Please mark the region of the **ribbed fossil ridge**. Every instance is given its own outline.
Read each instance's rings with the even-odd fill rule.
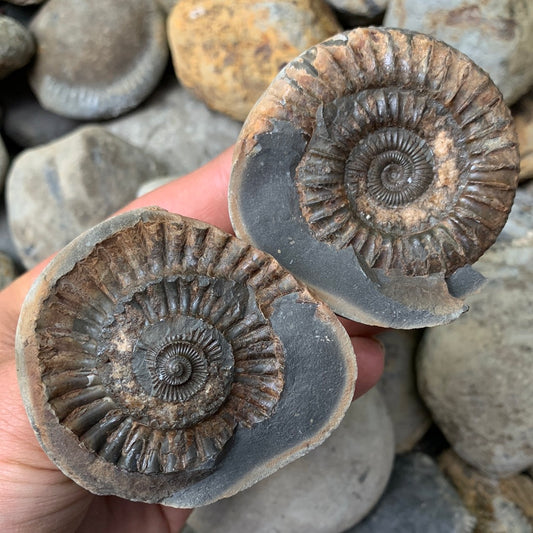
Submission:
[[[302,291],[301,286],[268,256],[213,228],[197,227],[185,221],[169,223],[152,221],[127,228],[96,245],[88,256],[57,282],[38,317],[36,330],[39,349],[39,360],[48,402],[59,423],[69,429],[86,449],[126,472],[167,473],[206,468],[218,455],[239,425],[249,427],[271,416],[283,388],[283,349],[268,320],[272,301],[282,295]]]
[[[441,272],[448,276],[463,265],[473,263],[494,241],[507,219],[517,184],[519,163],[516,138],[510,113],[488,75],[460,52],[426,35],[384,28],[360,28],[337,36],[311,48],[289,64],[274,81],[252,112],[240,136],[249,144],[258,131],[272,130],[276,121],[290,121],[310,140],[295,173],[301,212],[315,238],[338,248],[352,247],[357,255],[371,267],[400,271],[408,275],[423,275]]]

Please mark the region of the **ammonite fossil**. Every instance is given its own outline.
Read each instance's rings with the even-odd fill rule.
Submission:
[[[108,220],[85,233],[62,250],[35,283],[24,304],[17,334],[17,361],[22,393],[30,419],[44,450],[67,475],[92,492],[183,507],[201,505],[235,493],[319,444],[338,423],[351,400],[356,372],[354,354],[348,337],[329,308],[313,299],[306,289],[271,257],[213,227],[157,209],[137,210]]]
[[[270,253],[341,314],[368,323],[403,328],[433,325],[455,319],[464,309],[462,298],[482,280],[469,266],[494,242],[505,222],[516,190],[519,164],[516,136],[509,111],[488,75],[460,52],[423,34],[384,28],[359,28],[334,37],[304,52],[282,70],[248,116],[237,145],[230,189],[230,212],[237,235]]]

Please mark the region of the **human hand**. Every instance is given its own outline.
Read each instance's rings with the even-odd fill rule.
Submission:
[[[33,281],[48,262],[47,260],[19,278],[0,293],[0,443],[0,532],[55,532],[85,531],[98,532],[111,531],[116,533],[140,530],[147,532],[180,531],[191,510],[177,509],[154,504],[135,503],[113,496],[94,496],[63,475],[46,456],[39,445],[27,418],[18,387],[15,368],[15,331],[22,303]],[[145,206],[157,205],[170,211],[208,222],[228,232],[232,231],[227,208],[227,190],[230,172],[232,148],[199,170],[143,196],[121,210],[124,211]],[[341,319],[351,338],[358,361],[358,376],[356,396],[360,396],[375,384],[383,370],[383,351],[381,345],[371,337],[381,329]]]

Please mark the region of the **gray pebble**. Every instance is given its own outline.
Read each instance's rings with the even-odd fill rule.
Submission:
[[[81,119],[97,119],[117,116],[136,106],[150,94],[157,84],[167,63],[168,54],[164,18],[162,13],[152,0],[131,0],[127,2],[111,2],[107,0],[48,0],[33,20],[30,27],[38,43],[38,51],[30,75],[30,83],[43,107],[61,115]]]
[[[0,78],[3,78],[13,71],[22,67],[28,63],[35,51],[35,45],[32,37],[30,33],[27,29],[14,19],[6,16],[0,15]]]
[[[451,484],[444,476],[432,458],[420,453],[397,456],[388,486],[378,505],[364,521],[350,529],[345,533],[386,533],[390,532],[421,533],[471,533],[474,529],[476,520],[464,507],[459,496]]]
[[[445,42],[463,52],[487,72],[502,92],[507,103],[511,104],[526,92],[533,83],[533,56],[530,52],[533,45],[533,4],[529,1],[504,0],[500,1],[480,2],[476,0],[449,0],[445,3],[440,0],[390,0],[383,24],[386,26],[404,28],[429,34]]]
[[[432,422],[429,412],[423,403],[417,391],[415,367],[415,355],[421,335],[421,331],[405,330],[388,330],[377,337],[385,345],[385,365],[382,377],[377,385],[384,398],[393,422],[396,445],[396,453],[403,453],[411,450],[429,428]]]
[[[206,106],[177,84],[176,79],[166,81],[142,107],[127,115],[106,123],[104,127],[114,134],[133,144],[142,148],[160,161],[166,164],[169,172],[178,176],[191,172],[212,159],[236,141],[242,124],[219,113],[209,110]]]
[[[79,234],[102,220],[134,198],[138,186],[147,178],[163,174],[162,167],[144,152],[96,126],[87,126],[53,143],[25,151],[15,159],[8,175],[7,184],[7,204],[10,229],[23,264],[29,268],[64,246]]]
[[[195,533],[236,533],[297,532],[338,533],[366,515],[382,494],[391,471],[393,458],[393,430],[385,405],[379,392],[374,389],[353,403],[337,430],[318,448],[247,490],[235,496],[195,510],[188,521]]]

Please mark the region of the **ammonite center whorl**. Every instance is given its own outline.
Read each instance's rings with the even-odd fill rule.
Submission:
[[[296,345],[290,338],[300,332],[288,318],[277,318],[279,305],[293,316],[301,308],[315,310],[318,305],[299,283],[270,257],[213,227],[156,210],[134,212],[103,223],[73,242],[55,260],[28,299],[19,330],[19,366],[26,407],[45,450],[63,471],[87,488],[101,494],[111,493],[145,501],[162,501],[208,478],[250,435],[241,434],[275,417],[284,391],[286,357],[293,358]],[[246,454],[259,454],[256,443],[252,448],[238,451],[238,466],[230,464],[224,482],[246,479],[244,467],[258,475]],[[316,329],[328,315],[322,312],[303,321]],[[222,490],[219,480],[215,489],[206,489],[201,499],[207,500]],[[266,461],[265,472],[273,469],[278,451]],[[300,369],[293,361],[290,390]],[[338,356],[345,357],[348,351],[334,342]],[[177,505],[196,505],[189,495]],[[353,374],[343,362],[338,368],[347,370],[353,385]],[[336,337],[328,324],[330,338]],[[290,324],[290,335],[283,329]]]
[[[349,263],[348,251],[353,253],[353,260],[372,277],[427,278],[446,280],[462,267],[474,263],[494,241],[507,219],[518,180],[518,150],[511,115],[491,79],[464,54],[426,35],[388,28],[359,28],[336,36],[304,52],[282,70],[248,116],[236,148],[230,193],[230,212],[236,233],[271,253],[312,287],[337,311],[368,322],[373,319],[342,310],[328,294],[338,292],[345,299],[353,299],[345,290],[362,284],[354,281],[341,289],[334,286],[335,281],[320,280],[317,257],[324,257],[323,271],[332,272],[332,262]],[[276,210],[284,231],[265,229],[266,212]],[[296,234],[301,245],[286,246],[284,241],[296,242]],[[269,202],[268,197],[277,197],[278,203]],[[413,287],[412,279],[401,282]],[[434,303],[429,308],[443,307]]]

